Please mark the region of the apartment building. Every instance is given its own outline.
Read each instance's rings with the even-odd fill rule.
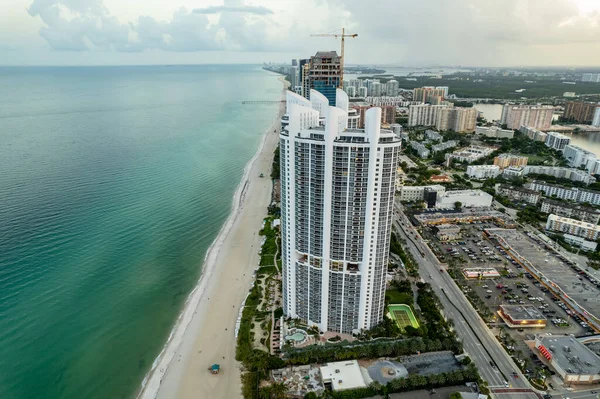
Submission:
[[[563,151],[566,146],[570,144],[570,138],[564,135],[557,132],[549,132],[546,137],[545,146],[549,147],[559,151]]]
[[[438,115],[441,110],[449,108],[449,106],[443,105],[439,105],[422,104],[418,105],[410,105],[409,107],[408,126],[435,126],[437,123]]]
[[[525,105],[505,104],[503,107],[501,119],[501,124],[507,124],[509,129],[518,129],[522,126],[528,126],[537,129],[549,129],[551,126],[554,107],[547,105]]]
[[[547,134],[531,127],[525,126],[521,126],[519,130],[520,130],[520,132],[526,135],[529,139],[537,141],[544,142],[545,143],[547,136]]]
[[[554,214],[550,214],[547,221],[546,230],[560,232],[584,238],[584,239],[594,241],[600,237],[600,226],[593,224],[569,218],[559,216]]]
[[[515,166],[515,167],[526,166],[528,162],[528,157],[524,156],[520,156],[511,154],[507,154],[505,153],[498,156],[494,158],[494,165],[498,166],[500,169],[504,169],[508,167]]]
[[[582,82],[600,83],[600,73],[584,73],[582,76]]]
[[[436,125],[436,129],[441,130],[450,130],[462,133],[471,133],[475,131],[478,113],[475,108],[452,107],[440,110],[437,117]]]
[[[575,219],[594,224],[598,224],[600,221],[600,210],[592,207],[581,204],[556,200],[548,198],[543,200],[541,207],[542,212]]]
[[[563,156],[568,162],[569,166],[576,168],[584,167],[587,170],[594,169],[597,158],[595,154],[580,147],[575,145],[570,144],[564,147]]]
[[[503,184],[496,184],[495,187],[496,194],[507,198],[514,201],[520,201],[529,203],[535,205],[541,199],[541,194],[537,191],[529,189],[523,187],[507,185]]]
[[[584,170],[581,170],[563,167],[542,166],[532,165],[527,166],[523,167],[523,175],[536,174],[547,175],[555,177],[560,178],[568,179],[575,182],[582,182],[589,185],[590,184],[596,182],[596,179],[590,174]]]
[[[493,165],[469,165],[466,171],[466,175],[471,178],[478,179],[488,179],[497,177],[500,173],[500,167]]]
[[[456,147],[459,143],[458,142],[453,140],[451,140],[438,144],[432,145],[431,150],[431,151],[434,155],[435,153],[444,151],[448,149]]]
[[[600,205],[600,192],[592,191],[574,187],[567,187],[548,183],[541,181],[533,181],[523,185],[527,188],[534,190],[539,191],[548,197],[556,196],[557,199],[569,200],[580,203],[588,203],[594,205]]]
[[[477,160],[487,156],[493,153],[497,149],[493,147],[488,147],[471,145],[471,146],[464,148],[458,150],[454,152],[449,154],[445,154],[446,162],[448,166],[451,162],[465,162],[470,163]]]
[[[572,120],[579,123],[591,123],[593,119],[595,111],[599,106],[597,103],[582,102],[581,101],[577,102],[567,102],[565,106],[565,110],[563,116],[566,119]]]
[[[357,111],[359,115],[359,128],[365,128],[365,114],[367,110],[375,106],[363,101],[358,102],[351,102],[349,105],[350,109],[353,109]],[[383,124],[390,125],[395,123],[396,115],[396,107],[392,105],[385,106],[378,106],[381,110],[381,123]]]
[[[442,141],[443,139],[442,135],[437,132],[429,129],[425,131],[425,135],[427,139],[434,141]]]
[[[417,153],[419,157],[423,159],[428,158],[430,154],[430,150],[422,143],[421,142],[411,141],[410,144],[411,148],[413,148]]]
[[[413,91],[413,100],[432,104],[436,101],[438,103],[444,100],[447,95],[448,87],[442,87],[438,88],[434,87],[423,87],[421,88],[415,88]]]
[[[381,108],[372,108],[365,111],[365,129],[347,129],[348,96],[340,88],[336,92],[336,107],[329,106],[327,97],[313,89],[309,100],[288,91],[286,106],[290,124],[280,134],[281,206],[283,307],[286,317],[298,318],[322,331],[351,333],[372,328],[381,322],[385,313],[385,288],[394,201],[394,187],[401,141],[392,131],[381,128]]]

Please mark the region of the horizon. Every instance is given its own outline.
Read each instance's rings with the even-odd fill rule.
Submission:
[[[153,65],[172,64],[254,64],[269,60],[283,63],[292,58],[307,58],[322,48],[339,49],[339,41],[330,37],[310,38],[314,34],[338,32],[345,26],[346,32],[359,34],[357,38],[346,41],[346,63],[351,64],[386,65],[395,64],[413,67],[424,65],[458,65],[510,67],[514,65],[600,67],[600,54],[596,50],[600,29],[600,2],[593,0],[508,0],[501,2],[465,0],[431,0],[424,4],[401,0],[384,0],[370,5],[358,0],[289,0],[284,3],[274,0],[204,0],[200,3],[190,0],[178,0],[165,4],[159,0],[9,0],[4,10],[5,23],[0,26],[0,64],[15,66]]]

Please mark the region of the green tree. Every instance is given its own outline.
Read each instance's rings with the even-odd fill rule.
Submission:
[[[456,201],[454,205],[456,210],[461,210],[462,207],[462,203],[460,201]]]
[[[462,396],[460,392],[453,392],[449,397],[449,399],[462,399]]]

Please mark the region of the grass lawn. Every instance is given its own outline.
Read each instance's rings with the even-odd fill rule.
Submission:
[[[411,306],[415,303],[414,302],[413,295],[409,293],[404,292],[400,292],[395,289],[388,289],[386,292],[386,299],[388,303],[397,304],[407,304]]]

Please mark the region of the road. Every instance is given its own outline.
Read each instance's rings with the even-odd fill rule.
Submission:
[[[532,399],[540,397],[532,391],[528,393],[519,391],[531,389],[531,386],[477,313],[470,304],[467,299],[448,274],[440,271],[440,263],[401,210],[401,204],[396,202],[397,209],[395,223],[397,230],[406,241],[408,249],[419,264],[420,274],[424,281],[429,282],[443,304],[445,316],[454,320],[454,327],[457,333],[462,340],[464,349],[477,366],[483,379],[487,381],[492,391],[503,391],[494,393],[494,396],[503,399],[517,398],[524,399]],[[511,389],[505,389],[505,380],[509,383]],[[519,378],[513,377],[514,372]]]

